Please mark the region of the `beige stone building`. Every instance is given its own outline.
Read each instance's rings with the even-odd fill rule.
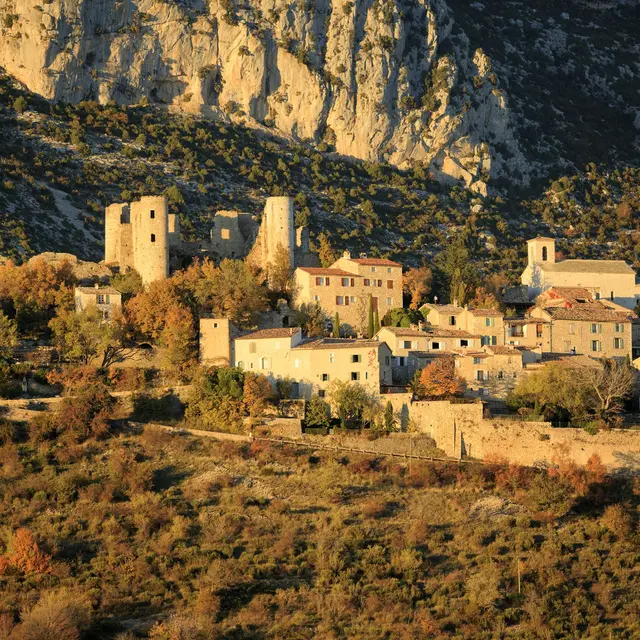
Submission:
[[[403,306],[402,287],[402,266],[398,263],[385,259],[371,258],[351,258],[350,253],[346,253],[329,268],[296,268],[294,275],[294,298],[296,306],[319,304],[331,322],[338,312],[342,331],[347,334],[364,334],[368,328],[369,306],[371,300],[373,311],[377,310],[380,320],[391,309]]]
[[[394,327],[383,327],[375,337],[378,341],[387,343],[392,353],[393,375],[393,382],[403,384],[409,382],[416,370],[415,365],[412,369],[410,362],[410,354],[420,352],[432,352],[437,353],[458,350],[462,351],[479,349],[482,337],[472,335],[467,332],[453,329],[444,329],[430,327],[426,329],[418,329]]]
[[[76,287],[74,296],[75,300],[75,311],[79,313],[86,310],[88,307],[95,306],[101,312],[104,319],[108,320],[115,314],[121,311],[122,307],[122,296],[121,292],[110,286],[105,286],[101,287],[96,285],[95,287]]]
[[[424,312],[428,310],[427,321],[434,327],[463,330],[471,334],[481,336],[481,345],[496,346],[504,345],[504,316],[499,310],[491,309],[476,309],[451,305],[426,304],[420,309]]]
[[[439,357],[454,357],[456,373],[465,380],[467,387],[465,395],[469,397],[480,397],[488,400],[501,401],[515,388],[524,370],[523,351],[507,346],[486,346],[479,350],[473,349],[444,352],[409,352],[409,372],[411,377]]]
[[[588,289],[596,299],[607,299],[630,309],[634,308],[640,297],[640,288],[635,270],[624,261],[616,260],[586,260],[578,259],[556,260],[555,239],[539,237],[528,241],[528,264],[521,276],[521,282],[528,287],[530,301],[551,287],[567,287]]]
[[[230,364],[258,374],[263,374],[275,385],[278,380],[288,378],[294,381],[294,395],[308,399],[312,394],[325,395],[332,381],[339,380],[361,384],[372,392],[380,393],[381,387],[391,385],[392,375],[391,352],[386,344],[371,340],[330,339],[326,338],[304,339],[300,328],[285,328],[261,330],[234,336],[234,328],[228,321],[216,319],[202,319],[200,324],[201,358],[205,364]]]

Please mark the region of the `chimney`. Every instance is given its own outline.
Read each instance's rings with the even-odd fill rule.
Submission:
[[[94,283],[94,287],[96,290],[99,289],[99,283],[95,282],[97,283]]]
[[[350,251],[346,250],[343,253],[343,258],[347,259],[351,259],[351,255]]]
[[[365,259],[368,257],[366,252],[362,252],[361,254],[360,252],[360,258]]]
[[[423,331],[424,329],[424,322],[420,321],[418,323],[418,329],[419,331]]]
[[[454,307],[458,307],[458,301],[455,297],[453,300],[453,305]]]

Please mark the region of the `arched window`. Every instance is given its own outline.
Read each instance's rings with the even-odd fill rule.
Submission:
[[[548,257],[548,252],[547,247],[543,247],[542,250],[542,259],[543,261],[547,261]]]

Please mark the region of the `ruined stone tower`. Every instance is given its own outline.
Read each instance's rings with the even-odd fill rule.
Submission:
[[[135,269],[140,275],[144,284],[167,278],[169,274],[169,247],[180,243],[179,223],[176,215],[168,215],[166,196],[146,196],[137,201],[127,204],[114,204],[106,208],[105,221],[105,264],[118,264],[122,272],[128,269]]]

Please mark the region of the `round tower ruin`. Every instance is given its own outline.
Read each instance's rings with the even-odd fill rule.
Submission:
[[[292,197],[286,196],[266,198],[264,223],[266,227],[266,264],[273,264],[276,260],[278,249],[281,245],[288,253],[291,267],[294,267],[294,257],[296,242],[296,236],[294,224],[294,201]]]
[[[140,275],[144,284],[167,278],[169,274],[168,210],[166,197],[160,196],[144,196],[139,201],[131,203],[131,217],[133,236],[133,247],[134,267]]]

